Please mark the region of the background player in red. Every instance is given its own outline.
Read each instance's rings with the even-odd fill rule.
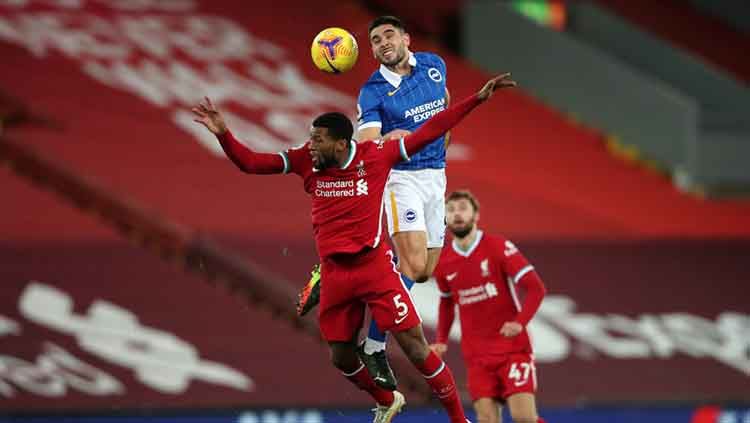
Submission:
[[[441,293],[439,309],[437,339],[430,347],[441,357],[447,350],[448,335],[455,316],[455,305],[458,304],[462,333],[461,344],[468,375],[468,386],[479,423],[499,423],[501,404],[507,403],[514,423],[531,423],[544,422],[537,414],[534,394],[537,386],[536,370],[530,341],[526,327],[540,305],[545,293],[545,287],[533,267],[512,242],[502,237],[485,234],[476,226],[479,219],[479,203],[469,191],[455,191],[448,196],[446,202],[447,225],[454,237],[452,245],[443,251],[434,275]],[[526,291],[525,300],[520,304],[516,290],[519,286]]]
[[[392,333],[406,355],[421,373],[445,408],[452,423],[466,423],[464,412],[456,391],[454,380],[449,368],[429,347],[424,337],[420,318],[392,260],[393,255],[382,242],[382,198],[391,168],[449,130],[475,107],[490,97],[496,88],[516,86],[507,73],[492,79],[476,94],[437,114],[412,134],[398,140],[357,142],[352,140],[353,128],[351,121],[341,113],[326,113],[313,120],[310,140],[301,146],[276,154],[255,153],[233,137],[221,116],[208,99],[193,109],[197,121],[215,134],[228,157],[243,171],[256,174],[295,173],[302,177],[305,191],[311,196],[313,230],[326,288],[320,293],[319,322],[322,335],[329,344],[333,364],[354,384],[371,395],[378,404],[374,423],[389,422],[404,404],[403,395],[397,391],[386,390],[376,385],[356,352],[356,340],[367,306],[380,327]]]

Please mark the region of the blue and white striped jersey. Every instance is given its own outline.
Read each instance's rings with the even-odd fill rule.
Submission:
[[[360,130],[371,127],[380,127],[383,135],[395,129],[404,129],[413,131],[433,115],[447,107],[446,90],[446,65],[442,58],[432,53],[420,52],[411,54],[409,61],[413,68],[409,75],[402,77],[381,65],[379,70],[375,71],[361,89],[358,101],[358,122]],[[412,157],[410,161],[397,164],[394,168],[400,170],[439,169],[445,167],[445,144],[444,137],[440,137]]]

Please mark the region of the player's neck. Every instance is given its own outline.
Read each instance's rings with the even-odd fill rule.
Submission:
[[[348,160],[350,155],[351,147],[351,143],[347,143],[347,148],[344,150],[340,152],[335,153],[336,163],[338,168],[340,168],[344,166]]]
[[[459,248],[463,251],[467,251],[474,243],[477,237],[478,233],[477,227],[475,225],[470,232],[463,238],[456,238],[456,243]]]
[[[411,54],[409,52],[402,61],[393,66],[386,66],[386,68],[395,73],[402,76],[405,76],[410,74],[412,70],[412,66],[409,63],[409,58]]]

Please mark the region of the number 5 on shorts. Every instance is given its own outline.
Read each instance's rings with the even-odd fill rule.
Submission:
[[[407,317],[408,313],[408,306],[405,302],[401,301],[402,294],[398,294],[393,297],[394,306],[395,304],[398,317],[395,320],[395,324],[399,324]]]

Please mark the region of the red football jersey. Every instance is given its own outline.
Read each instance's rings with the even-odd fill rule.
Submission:
[[[481,356],[512,353],[532,353],[531,344],[526,328],[516,337],[506,338],[500,334],[500,329],[505,322],[517,320],[521,307],[515,285],[521,278],[534,270],[527,260],[511,242],[501,237],[491,236],[477,230],[477,237],[473,245],[466,251],[460,250],[455,242],[443,250],[434,274],[442,296],[458,305],[462,335],[461,343],[463,354],[466,359]]]
[[[242,171],[253,174],[295,173],[303,177],[305,190],[312,197],[312,220],[315,240],[320,257],[325,258],[338,253],[359,253],[363,248],[378,246],[382,236],[383,196],[386,182],[392,166],[403,160],[409,160],[409,155],[416,153],[457,124],[484,100],[475,94],[464,99],[432,117],[414,132],[399,140],[351,142],[347,159],[341,167],[328,168],[320,170],[314,168],[308,142],[300,147],[277,154],[259,153],[253,151],[240,142],[228,130],[216,135],[228,158]]]
[[[309,147],[309,143],[283,153],[285,172],[296,173],[304,179],[304,189],[312,197],[312,221],[315,240],[319,255],[323,258],[338,253],[357,253],[365,247],[376,247],[382,238],[383,200],[384,190],[391,168],[395,163],[408,158],[403,139],[384,141],[367,141],[359,143],[352,141],[349,157],[343,166],[319,170],[313,168]]]

